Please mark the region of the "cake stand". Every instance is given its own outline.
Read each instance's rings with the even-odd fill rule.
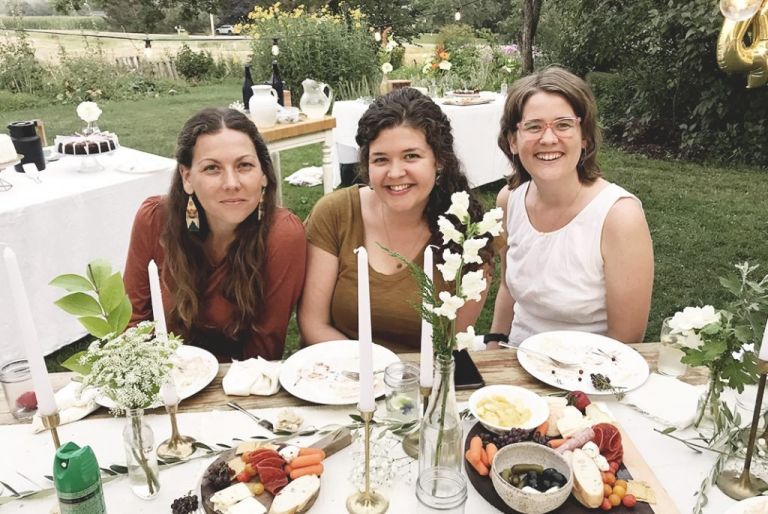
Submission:
[[[20,163],[23,158],[23,155],[17,153],[16,159],[4,162],[0,162],[0,171],[13,166]],[[9,190],[14,186],[9,182],[0,177],[0,192],[4,192]]]
[[[94,173],[102,171],[105,169],[104,165],[97,158],[111,154],[117,149],[106,152],[103,152],[85,155],[79,154],[62,154],[66,156],[78,158],[80,161],[80,167],[78,171],[81,173]]]

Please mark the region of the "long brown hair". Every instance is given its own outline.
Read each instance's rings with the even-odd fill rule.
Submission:
[[[199,136],[215,134],[226,128],[247,134],[253,142],[261,168],[268,181],[262,200],[263,212],[262,220],[258,219],[258,208],[236,228],[234,241],[230,245],[222,264],[227,271],[222,287],[222,295],[236,307],[232,325],[224,328],[225,336],[235,338],[244,330],[253,329],[261,314],[265,285],[264,267],[267,251],[266,242],[276,207],[276,180],[268,150],[255,125],[243,114],[236,110],[207,108],[192,116],[184,125],[178,137],[176,152],[177,170],[168,195],[166,226],[161,238],[165,253],[164,280],[172,292],[174,303],[169,318],[171,326],[181,330],[182,335],[189,337],[192,328],[196,327],[207,282],[213,270],[205,254],[203,245],[210,232],[204,209],[194,194],[191,196],[198,209],[200,221],[199,233],[187,230],[185,218],[188,197],[183,188],[180,166],[191,167],[196,143]]]
[[[602,134],[598,122],[598,114],[596,102],[588,84],[579,77],[564,69],[556,66],[550,66],[518,80],[511,86],[507,97],[501,122],[501,129],[498,139],[498,145],[511,162],[514,172],[508,179],[509,188],[513,189],[530,180],[531,176],[523,165],[519,155],[512,153],[508,137],[517,131],[517,125],[522,119],[523,111],[529,98],[535,94],[541,92],[556,94],[563,97],[581,120],[580,125],[583,138],[586,142],[586,146],[576,170],[581,183],[591,183],[602,176],[597,160],[597,155],[602,139]]]

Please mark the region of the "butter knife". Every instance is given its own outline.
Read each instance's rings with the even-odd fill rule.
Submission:
[[[265,419],[260,418],[247,410],[243,408],[235,402],[228,402],[226,405],[233,409],[241,412],[249,417],[258,423],[262,427],[274,434],[274,427],[273,423]]]

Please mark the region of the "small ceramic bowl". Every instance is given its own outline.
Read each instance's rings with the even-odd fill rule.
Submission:
[[[547,402],[536,393],[520,387],[509,385],[492,385],[476,390],[469,399],[469,408],[471,412],[481,423],[486,429],[495,433],[503,433],[515,428],[519,428],[529,430],[535,428],[548,419],[549,415],[549,408]],[[485,418],[478,413],[478,406],[481,401],[492,396],[502,396],[511,404],[523,407],[530,411],[530,416],[518,424],[506,426]]]
[[[510,507],[519,512],[527,514],[542,514],[555,510],[566,501],[573,488],[573,476],[569,465],[565,458],[553,450],[543,445],[530,442],[525,442],[508,445],[504,447],[496,454],[492,463],[490,474],[494,488],[503,501]],[[540,464],[544,469],[553,468],[565,476],[567,480],[566,484],[558,489],[545,492],[536,493],[524,491],[510,484],[501,477],[501,471],[517,464]]]
[[[295,107],[288,107],[286,108],[280,108],[278,112],[277,119],[278,123],[294,123],[300,121],[300,110]]]

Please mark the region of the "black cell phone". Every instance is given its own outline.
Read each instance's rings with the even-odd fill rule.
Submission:
[[[454,376],[455,386],[456,390],[475,389],[485,385],[484,381],[479,371],[467,350],[465,349],[460,351],[456,350],[453,353],[455,361],[455,371]]]

